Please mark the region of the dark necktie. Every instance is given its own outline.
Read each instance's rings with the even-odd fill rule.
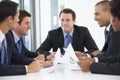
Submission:
[[[67,34],[65,37],[65,41],[64,48],[67,48],[70,42],[71,43],[72,42],[72,38],[70,34]]]
[[[107,50],[110,39],[110,32],[105,29],[104,31],[105,37],[105,43],[103,47],[102,52],[105,52]]]
[[[18,39],[17,45],[18,49],[18,53],[21,54],[22,48],[22,39],[20,39],[19,41]]]
[[[8,60],[7,47],[7,43],[5,38],[2,43],[1,54],[1,64],[8,64]]]
[[[110,35],[108,30],[107,32],[106,28],[104,34],[105,32],[105,42],[108,42],[109,41],[109,37]]]

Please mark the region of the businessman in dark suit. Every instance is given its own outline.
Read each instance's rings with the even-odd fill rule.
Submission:
[[[101,1],[99,2],[95,5],[95,20],[98,21],[99,26],[101,27],[106,26],[105,30],[108,30],[108,34],[106,35],[105,36],[105,44],[103,48],[102,53],[97,55],[92,58],[95,59],[95,62],[99,62],[97,61],[102,62],[109,62],[113,61],[112,57],[110,60],[110,55],[111,57],[114,56],[118,55],[120,44],[120,43],[118,43],[120,39],[119,36],[120,36],[120,32],[117,32],[113,31],[112,25],[110,25],[110,20],[111,16],[110,9],[110,1]],[[108,57],[109,55],[109,59]]]
[[[113,41],[115,42],[116,45],[116,43],[113,39],[112,41],[113,37],[112,39],[111,35],[115,36],[113,34],[115,33],[112,28],[112,24],[111,26],[110,21],[111,16],[110,9],[110,4],[109,6],[110,1],[102,1],[98,2],[95,6],[95,11],[94,16],[95,14],[94,18],[96,22],[97,21],[100,27],[105,27],[104,33],[105,31],[104,35],[105,33],[105,43],[101,52],[100,53],[102,54],[95,53],[97,54],[93,54],[96,55],[91,57],[95,57],[96,62],[101,61],[107,61],[103,59],[105,58],[103,58],[106,54],[106,56],[115,55],[113,53],[114,51],[118,52],[117,49],[119,50],[117,46],[116,50],[115,48],[110,48],[111,44],[112,46],[113,44],[112,45]],[[84,56],[78,56],[80,58]],[[119,43],[118,45],[120,45]]]
[[[79,51],[81,54],[81,52],[85,53],[84,48],[86,47],[88,51],[87,52],[87,53],[91,53],[90,54],[95,51],[99,49],[98,48],[95,43],[87,28],[85,27],[74,25],[76,18],[75,12],[72,10],[68,8],[65,9],[64,9],[60,12],[59,16],[61,21],[61,27],[54,30],[49,31],[48,35],[46,39],[41,45],[37,51],[39,53],[44,53],[46,56],[49,52],[48,51],[52,48],[53,48],[53,52],[56,52],[59,47],[61,49],[61,53],[64,54],[63,48],[67,48],[66,45],[67,42],[65,41],[67,40],[66,35],[68,35],[69,33],[71,41],[70,43],[72,44],[74,51]]]
[[[17,27],[14,29],[9,30],[7,34],[6,35],[7,41],[10,41],[11,45],[16,46],[14,47],[16,51],[17,51],[19,55],[22,55],[29,58],[34,58],[38,56],[38,54],[34,52],[29,51],[25,46],[23,42],[22,36],[24,35],[28,35],[28,31],[31,27],[30,24],[30,20],[31,14],[24,10],[20,10],[19,21]]]
[[[28,72],[35,72],[40,70],[42,65],[39,62],[31,60],[32,59],[27,59],[21,56],[19,56],[12,52],[9,48],[7,50],[7,47],[11,47],[11,48],[14,46],[8,46],[9,44],[9,42],[6,42],[5,34],[7,33],[9,29],[11,29],[15,28],[16,25],[18,20],[19,13],[18,4],[14,2],[6,0],[2,1],[0,3],[0,45],[1,43],[0,48],[0,76],[15,75],[23,75],[27,73]],[[12,65],[11,62],[13,59],[16,63],[25,64],[23,65]]]
[[[9,30],[7,34],[6,35],[7,42],[10,42],[9,46],[15,46],[13,47],[14,49],[15,50],[11,49],[12,52],[13,50],[13,54],[15,52],[17,52],[18,55],[28,58],[34,58],[34,60],[39,60],[40,62],[41,58],[42,60],[44,56],[45,55],[41,54],[40,55],[35,52],[29,51],[25,46],[23,42],[22,36],[27,35],[28,35],[28,30],[31,29],[30,22],[30,20],[31,14],[24,10],[20,10],[19,13],[20,11],[18,26],[17,24],[16,28]],[[45,61],[44,63],[45,67],[53,66],[52,65],[52,61]]]
[[[102,1],[98,2],[95,6],[95,19],[98,23],[100,27],[104,27],[105,25],[105,32],[104,30],[105,34],[105,42],[104,46],[102,50],[102,54],[96,55],[96,58],[98,58],[98,61],[103,62],[109,61],[109,62],[112,60],[107,60],[105,59],[109,56],[117,55],[119,51],[120,44],[118,43],[117,43],[120,39],[119,38],[115,39],[113,38],[119,36],[120,35],[119,32],[114,32],[112,28],[112,24],[111,26],[110,21],[111,16],[110,9],[110,1]],[[116,48],[115,46],[116,44]]]
[[[118,55],[109,56],[107,57],[108,61],[109,59],[113,61],[109,62],[105,62],[101,63],[103,62],[98,62],[98,63],[91,60],[86,59],[81,61],[79,62],[81,63],[79,63],[83,71],[85,71],[85,72],[90,70],[92,73],[103,74],[109,74],[116,75],[120,75],[120,47],[118,47],[118,45],[116,44],[119,44],[120,28],[120,8],[119,4],[120,6],[120,1],[118,0],[111,0],[110,4],[111,8],[110,10],[111,12],[112,17],[111,15],[111,20],[113,28],[116,33],[119,33],[119,34],[114,35],[114,37],[112,37],[114,41],[112,42],[115,43],[113,42],[117,40],[119,41],[115,42],[117,43],[113,45],[113,47],[117,47],[119,48],[119,51],[116,52],[118,53],[114,52],[114,53]]]
[[[111,39],[110,40],[110,35],[113,31],[112,26],[110,23],[111,14],[110,13],[110,4],[109,6],[110,1],[101,1],[97,3],[95,7],[94,20],[98,22],[100,28],[105,27],[104,31],[105,41],[104,45],[101,51],[101,53],[106,52],[106,51],[108,48],[109,43]],[[98,54],[93,54],[96,55]]]

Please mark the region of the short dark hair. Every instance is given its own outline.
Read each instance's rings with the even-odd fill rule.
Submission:
[[[120,19],[120,0],[111,0],[110,5],[111,5],[111,9],[110,10],[113,17],[118,17],[116,18]]]
[[[100,5],[102,6],[102,10],[104,11],[108,11],[109,10],[110,12],[110,1],[106,0],[98,2],[95,6]]]
[[[74,21],[76,19],[76,15],[74,11],[72,9],[66,8],[62,10],[61,11],[59,15],[59,17],[60,17],[62,13],[69,13],[73,16],[72,17]]]
[[[12,16],[13,18],[13,20],[17,12],[18,4],[14,2],[8,0],[4,0],[0,2],[0,23],[4,21],[8,16]]]
[[[28,12],[24,10],[20,10],[19,13],[20,11],[19,20],[19,24],[21,24],[21,22],[22,22],[24,17],[31,17],[31,14]]]

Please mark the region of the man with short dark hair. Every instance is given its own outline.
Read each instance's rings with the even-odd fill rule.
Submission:
[[[28,72],[35,72],[40,70],[42,66],[43,65],[39,63],[39,62],[31,60],[32,59],[27,59],[23,57],[16,55],[16,53],[12,53],[11,50],[10,51],[7,47],[13,48],[13,46],[8,46],[9,42],[6,42],[5,34],[7,33],[9,29],[14,29],[16,27],[17,23],[20,20],[18,19],[19,13],[18,4],[14,2],[7,0],[3,1],[5,0],[1,1],[0,2],[0,45],[1,43],[0,48],[0,76],[16,75],[23,75],[27,73]],[[12,60],[16,62],[17,63],[22,64],[24,65],[12,65],[11,60],[12,62]]]
[[[119,50],[117,53],[115,51],[115,54],[118,54],[116,55],[106,57],[109,58],[113,61],[111,63],[108,58],[108,61],[110,62],[94,62],[90,60],[85,59],[87,60],[81,60],[79,64],[80,64],[82,71],[86,71],[85,72],[90,70],[92,73],[103,74],[109,74],[116,75],[120,75],[120,46],[119,48],[118,46]],[[112,26],[114,30],[117,34],[116,34],[113,36],[112,37],[113,41],[114,40],[113,42],[117,40],[119,40],[116,42],[117,44],[112,47],[116,47],[118,43],[119,44],[120,42],[119,43],[120,39],[119,41],[120,33],[120,5],[119,7],[120,3],[120,0],[111,0],[110,4],[111,8],[110,10],[111,14],[111,18]]]
[[[34,60],[41,61],[43,58],[44,60],[44,55],[42,54],[38,54],[35,52],[30,51],[25,47],[22,37],[29,34],[28,33],[29,29],[31,29],[30,20],[31,14],[28,12],[24,10],[20,10],[19,12],[20,12],[18,24],[16,27],[16,28],[9,30],[9,31],[6,36],[7,42],[10,42],[10,45],[8,46],[15,46],[13,48],[15,49],[13,50],[14,49],[10,49],[14,52],[12,53],[17,52],[18,55],[23,56],[27,58],[34,58]],[[44,63],[44,67],[47,67],[52,66],[52,61],[45,61]],[[13,62],[14,64],[14,61]]]
[[[56,52],[59,47],[61,50],[61,52],[64,56],[64,52],[63,48],[67,48],[68,44],[71,43],[75,52],[80,53],[88,53],[91,55],[93,54],[91,53],[95,51],[99,49],[98,48],[93,39],[90,33],[87,28],[82,26],[78,26],[74,24],[76,20],[76,16],[75,12],[72,9],[66,8],[62,10],[61,11],[59,15],[59,16],[61,22],[61,26],[59,28],[52,30],[48,32],[48,35],[46,39],[41,45],[37,51],[38,53],[42,53],[46,55],[48,55],[49,50],[52,48],[54,53],[55,52]],[[85,46],[88,51],[86,52],[85,52],[84,47],[85,49]]]

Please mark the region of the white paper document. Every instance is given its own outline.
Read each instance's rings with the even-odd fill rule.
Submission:
[[[76,55],[75,54],[75,53],[71,44],[70,43],[67,49],[65,49],[65,53],[66,54],[62,55],[61,54],[59,47],[54,57],[53,65],[54,63],[54,65],[50,67],[42,69],[41,72],[51,72],[55,70],[57,64],[60,63],[67,65],[65,67],[71,70],[81,70],[78,64],[76,63],[79,61]]]
[[[59,62],[61,59],[61,53],[59,47],[54,57],[53,66],[46,68],[41,69],[41,72],[45,73],[48,72],[46,73],[53,72],[54,71],[56,66]]]
[[[66,65],[66,69],[67,68],[71,70],[81,70],[78,64],[77,63],[79,60],[75,54],[75,53],[71,44],[70,43],[68,47],[65,51],[65,54],[62,58],[67,61],[65,61]]]

